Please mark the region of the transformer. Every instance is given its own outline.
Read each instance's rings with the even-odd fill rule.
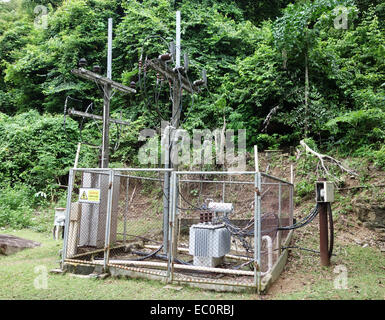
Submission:
[[[193,257],[193,263],[195,266],[214,267],[222,263],[226,254],[230,252],[231,238],[230,232],[226,228],[224,224],[199,223],[191,226],[190,228],[189,247],[189,252]]]

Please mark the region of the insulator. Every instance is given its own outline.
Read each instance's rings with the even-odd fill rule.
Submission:
[[[78,63],[80,67],[84,67],[87,66],[87,60],[85,58],[81,58]]]
[[[232,212],[234,208],[232,203],[224,203],[214,202],[210,202],[208,205],[208,209],[214,212],[221,212],[228,213]]]
[[[159,55],[158,59],[165,61],[167,61],[171,59],[171,55],[170,53],[166,53],[166,54]]]
[[[98,65],[94,65],[93,68],[93,72],[96,73],[101,73],[101,67]]]
[[[205,83],[204,80],[200,79],[201,80],[195,80],[193,83],[193,85],[198,86],[203,85]]]
[[[175,72],[176,74],[177,71],[184,72],[185,70],[183,66],[181,66],[173,68],[173,72]]]

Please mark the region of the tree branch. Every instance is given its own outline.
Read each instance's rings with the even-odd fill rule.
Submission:
[[[321,154],[315,151],[308,146],[303,140],[300,141],[301,146],[303,146],[307,152],[309,152],[318,158],[320,162],[322,168],[325,174],[330,176],[334,178],[336,178],[336,177],[332,175],[326,167],[325,162],[326,161],[327,161],[338,166],[341,170],[341,171],[346,172],[351,175],[358,176],[358,175],[355,171],[344,166],[343,166],[342,162],[330,156],[323,154]]]

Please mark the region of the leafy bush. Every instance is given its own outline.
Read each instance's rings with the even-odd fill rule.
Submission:
[[[372,109],[365,109],[349,112],[343,115],[330,120],[326,123],[326,127],[330,132],[333,139],[334,137],[334,145],[339,147],[339,151],[346,154],[350,153],[354,155],[362,155],[362,149],[366,150],[369,147],[375,150],[381,147],[385,141],[385,111],[378,108],[374,108]]]
[[[376,151],[374,151],[374,158],[373,156],[374,164],[377,166],[385,169],[385,146],[382,146],[380,150]]]
[[[73,166],[76,150],[76,145],[79,138],[79,134],[77,124],[74,120],[67,119],[66,124],[66,130],[63,129],[63,116],[54,116],[46,114],[42,116],[35,110],[12,117],[0,117],[0,178],[2,182],[12,186],[19,183],[26,184],[30,186],[36,192],[41,191],[51,195],[58,183],[64,184],[69,168]],[[95,153],[94,149],[87,152]],[[87,163],[91,166],[95,164]],[[81,164],[85,164],[83,160]]]
[[[33,197],[33,192],[28,186],[24,185],[18,185],[13,187],[9,186],[9,185],[0,189],[0,226],[3,226],[15,228],[19,228],[28,227],[32,225],[33,221],[33,210],[30,205],[34,201]]]
[[[304,199],[304,198],[308,196],[312,193],[314,193],[314,182],[305,180],[303,180],[296,184],[296,196],[300,197],[303,201]]]

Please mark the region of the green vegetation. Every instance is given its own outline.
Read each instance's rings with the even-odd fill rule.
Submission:
[[[385,297],[385,282],[383,258],[383,254],[377,249],[369,247],[365,248],[355,245],[347,245],[337,239],[334,250],[335,255],[331,259],[331,267],[323,267],[319,266],[319,256],[306,253],[304,251],[292,250],[287,268],[299,278],[293,280],[299,284],[297,289],[290,292],[279,293],[274,297],[275,299],[318,300],[383,300]],[[303,236],[296,236],[296,245],[306,247],[317,247],[318,241],[318,235],[316,231],[310,236],[309,230],[305,230]],[[301,272],[296,273],[295,269],[300,266]],[[346,281],[341,279],[346,275]]]
[[[122,130],[113,124],[110,129],[111,167],[139,166],[138,150],[145,142],[138,139],[140,129],[159,128],[161,120],[170,118],[170,102],[167,82],[159,92],[159,103],[155,106],[153,98],[159,88],[155,86],[155,72],[149,73],[145,85],[139,71],[139,60],[142,52],[149,60],[167,51],[167,43],[175,38],[175,9],[181,10],[183,48],[190,60],[189,79],[200,79],[202,68],[207,69],[208,87],[198,95],[183,95],[181,123],[185,130],[222,128],[225,119],[227,129],[247,129],[247,150],[258,144],[259,150],[295,148],[302,139],[314,150],[342,159],[358,171],[360,184],[367,187],[371,178],[369,170],[385,170],[385,4],[380,0],[205,0],[201,1],[139,0],[12,0],[0,3],[0,227],[18,229],[27,228],[47,234],[52,226],[53,207],[64,206],[69,169],[73,166],[78,142],[85,142],[98,147],[101,143],[100,124],[94,121],[63,116],[63,112],[71,108],[102,114],[103,97],[95,84],[78,78],[71,73],[81,57],[87,59],[89,68],[96,64],[101,65],[103,75],[106,69],[106,48],[107,18],[112,17],[114,21],[113,60],[112,78],[126,85],[137,82],[137,95],[115,95],[111,104],[111,116],[128,121],[132,124]],[[315,180],[320,176],[316,158],[303,154],[296,162],[296,205],[312,198]],[[98,165],[98,149],[83,143],[78,167],[93,167]],[[152,195],[151,207],[154,215],[160,214],[161,188],[150,183],[143,183],[142,195]],[[40,260],[46,253],[51,266],[55,264],[57,244],[47,241],[47,247],[36,249]],[[335,212],[337,218],[352,211],[350,200],[337,193],[341,205]],[[329,168],[339,187],[344,187],[349,177],[337,168]],[[47,7],[46,29],[33,10],[38,4]],[[33,274],[21,275],[26,267],[31,272],[32,265],[16,264],[22,282],[32,279]],[[316,296],[329,298],[330,284],[325,282],[318,287]],[[111,279],[115,287],[131,292],[135,286]],[[68,277],[50,276],[58,286],[69,285]],[[14,297],[21,297],[24,286],[20,284],[20,290],[12,286],[14,293],[3,293]],[[14,257],[0,258],[5,262],[28,256],[28,250]],[[180,298],[199,296],[200,291],[191,290]],[[358,270],[352,277],[369,284],[373,278],[360,279]],[[280,169],[274,155],[269,169]],[[11,275],[5,266],[0,273],[9,280]],[[88,280],[74,279],[69,288],[73,287]],[[383,199],[383,192],[377,189],[370,194]],[[349,248],[353,260],[357,255],[356,248]],[[99,286],[101,282],[90,280],[87,285]],[[292,297],[313,297],[309,292]],[[57,293],[38,292],[37,297]],[[351,293],[343,293],[341,298],[349,298]],[[111,297],[120,297],[118,289]],[[198,191],[192,188],[191,195],[196,195]],[[161,285],[148,282],[148,287]],[[74,297],[69,289],[67,298]],[[340,17],[347,17],[345,25]],[[45,237],[31,233],[32,237]],[[26,291],[34,296],[31,288]]]
[[[100,129],[95,121],[63,118],[63,106],[83,110],[93,102],[92,112],[101,113],[102,98],[92,83],[83,81],[71,74],[79,59],[84,56],[90,65],[100,64],[104,73],[106,68],[106,25],[108,16],[114,18],[114,50],[113,77],[125,84],[139,80],[138,61],[142,51],[150,58],[166,51],[164,40],[171,41],[174,36],[176,7],[181,10],[183,23],[182,34],[184,50],[190,55],[190,79],[198,78],[202,68],[207,68],[209,88],[193,99],[185,98],[182,113],[183,128],[221,128],[225,116],[228,129],[247,129],[247,141],[249,149],[256,143],[260,150],[294,147],[305,135],[313,148],[343,157],[350,156],[368,160],[381,169],[385,167],[385,37],[383,20],[385,7],[381,1],[346,0],[286,1],[213,1],[180,1],[175,8],[172,0],[123,1],[91,0],[50,1],[42,3],[48,8],[47,28],[40,28],[33,9],[39,3],[31,0],[12,0],[0,5],[0,153],[0,189],[4,196],[0,200],[0,208],[9,208],[1,214],[0,224],[23,227],[31,225],[30,213],[44,203],[60,201],[64,194],[68,170],[73,164],[77,142],[84,141],[98,146],[101,140]],[[139,131],[146,127],[159,127],[161,118],[151,107],[155,87],[148,85],[146,95],[141,84],[136,96],[117,95],[112,101],[112,116],[121,116],[133,124],[120,133],[116,126],[111,126],[111,145],[120,142],[111,154],[111,166],[138,165],[137,153],[142,142],[138,140]],[[297,202],[310,194],[316,175],[314,158],[299,161],[299,176],[304,177],[297,185]],[[78,166],[96,166],[98,161],[97,150],[83,145]],[[169,118],[169,100],[165,91],[159,98],[159,111],[165,120]],[[346,7],[347,29],[335,27],[335,20],[341,12],[337,10],[338,5]],[[21,191],[31,201],[11,202]],[[264,121],[273,107],[277,107],[267,125]],[[148,84],[155,75],[149,74]]]

